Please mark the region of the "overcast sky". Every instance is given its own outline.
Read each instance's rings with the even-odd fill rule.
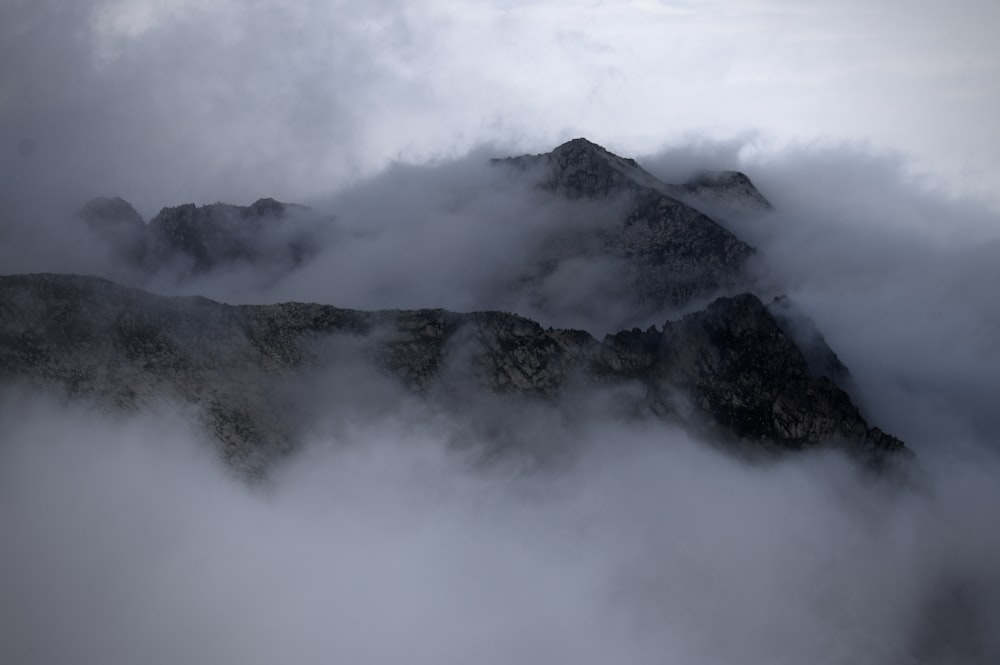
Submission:
[[[478,144],[492,143],[498,152],[541,152],[580,134],[624,155],[644,156],[697,137],[735,140],[744,165],[794,144],[846,142],[905,155],[908,169],[929,176],[933,185],[994,198],[1000,187],[1000,54],[995,35],[1000,6],[992,0],[818,0],[612,1],[410,0],[272,2],[268,0],[4,0],[0,12],[0,163],[12,184],[41,182],[72,197],[121,193],[149,216],[165,204],[222,200],[241,202],[265,195],[301,200],[323,195],[396,160],[419,162],[462,154]]]

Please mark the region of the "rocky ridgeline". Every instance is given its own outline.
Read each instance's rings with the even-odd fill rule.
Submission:
[[[508,275],[496,275],[495,291],[504,297],[483,297],[483,308],[504,307],[511,303],[531,303],[535,314],[544,315],[555,309],[571,321],[596,323],[603,317],[593,312],[592,298],[576,301],[562,288],[569,281],[578,293],[599,293],[616,301],[622,314],[608,317],[605,329],[661,317],[663,310],[685,307],[696,301],[704,303],[721,292],[737,292],[744,288],[746,263],[755,250],[688,202],[698,201],[699,205],[758,212],[770,206],[745,175],[733,172],[702,173],[684,185],[662,183],[630,159],[621,158],[584,139],[573,139],[547,154],[492,160],[497,169],[511,168],[553,194],[553,198],[578,204],[525,246],[521,265]],[[163,209],[147,224],[131,205],[121,198],[97,198],[87,204],[80,215],[127,269],[103,275],[138,286],[185,282],[200,275],[250,266],[270,284],[300,267],[320,253],[329,237],[320,232],[320,224],[330,225],[303,207],[264,198],[249,206],[187,204]],[[582,213],[587,220],[572,217]]]
[[[849,398],[850,375],[813,325],[784,297],[765,304],[748,292],[747,261],[756,251],[701,211],[713,207],[759,214],[771,206],[745,175],[734,172],[702,173],[683,185],[661,183],[632,160],[621,158],[586,140],[577,138],[546,154],[493,160],[572,205],[557,209],[598,215],[597,222],[560,219],[526,259],[526,275],[501,276],[517,288],[532,288],[569,261],[610,259],[611,274],[600,273],[601,284],[574,284],[582,294],[611,282],[621,286],[613,304],[632,308],[633,319],[666,320],[662,327],[634,328],[597,339],[580,330],[544,328],[533,320],[500,311],[457,313],[436,309],[405,311],[360,311],[303,303],[230,306],[199,297],[167,298],[95,277],[43,274],[0,277],[0,379],[62,392],[118,409],[139,410],[164,400],[191,405],[219,441],[226,458],[238,469],[260,474],[272,460],[292,450],[320,411],[343,397],[335,387],[377,384],[371,403],[415,395],[438,408],[466,411],[486,395],[509,404],[566,404],[582,396],[615,393],[626,413],[676,422],[749,451],[784,450],[833,445],[846,448],[877,464],[904,449],[902,442],[869,425]],[[300,225],[284,223],[305,209],[265,198],[247,207],[224,205],[167,207],[147,224],[123,199],[95,199],[81,212],[88,225],[132,265],[148,274],[179,265],[192,275],[241,262],[251,267],[296,266],[316,247]],[[665,312],[694,309],[707,305],[682,317]]]
[[[178,276],[192,276],[242,264],[264,270],[275,269],[289,271],[303,264],[316,250],[316,242],[309,224],[297,223],[309,210],[304,206],[282,203],[270,198],[260,199],[248,207],[219,203],[202,206],[190,204],[164,208],[147,224],[131,204],[120,198],[99,197],[88,202],[80,212],[82,218],[98,237],[108,244],[118,259],[141,275],[151,276],[168,270]]]
[[[575,243],[557,242],[543,243],[544,250],[531,261],[543,271],[539,278],[557,270],[561,264],[579,258],[610,257],[621,269],[609,278],[621,283],[623,293],[634,299],[633,307],[645,316],[667,308],[675,308],[738,286],[744,281],[746,263],[755,250],[697,209],[682,201],[689,196],[722,203],[745,191],[752,201],[770,206],[745,175],[731,172],[700,176],[687,185],[671,185],[660,181],[640,167],[634,160],[621,158],[583,138],[569,141],[547,154],[509,158],[493,163],[539,173],[541,186],[559,196],[574,200],[616,199],[621,203],[617,212],[606,226],[588,230],[587,237]],[[568,232],[560,227],[557,232],[563,236]]]
[[[876,461],[903,448],[901,442],[868,425],[846,395],[830,378],[812,372],[804,356],[767,308],[753,295],[717,299],[708,308],[656,329],[624,331],[599,341],[582,331],[547,329],[528,319],[502,312],[455,313],[442,310],[364,312],[314,304],[289,303],[261,306],[229,306],[201,298],[162,297],[94,277],[38,274],[0,277],[0,377],[53,388],[120,408],[139,409],[166,397],[193,405],[220,441],[226,458],[239,469],[260,473],[274,457],[293,449],[301,426],[297,394],[287,388],[316,375],[334,381],[349,381],[366,367],[391,376],[401,389],[431,398],[448,393],[447,408],[463,409],[463,397],[485,389],[502,396],[556,400],[574,391],[635,385],[633,410],[699,428],[708,426],[733,441],[782,450],[829,444],[846,446]]]

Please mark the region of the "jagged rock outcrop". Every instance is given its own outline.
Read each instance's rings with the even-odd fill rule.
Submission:
[[[707,203],[714,207],[747,212],[761,212],[773,209],[772,205],[760,192],[745,173],[734,171],[703,171],[696,174],[679,187],[682,197],[689,202]]]
[[[327,408],[316,386],[371,385],[421,398],[441,408],[463,410],[480,397],[557,405],[596,391],[622,389],[628,414],[669,419],[759,452],[838,444],[877,462],[904,449],[902,443],[868,424],[850,399],[850,375],[812,323],[783,297],[766,304],[744,292],[747,282],[746,263],[756,251],[692,203],[766,211],[770,206],[745,175],[734,172],[703,173],[681,186],[660,182],[631,159],[621,158],[584,139],[575,139],[546,154],[493,160],[526,175],[561,202],[551,210],[564,215],[526,258],[526,274],[497,277],[516,293],[510,302],[524,302],[520,289],[535,289],[553,302],[533,308],[538,314],[576,307],[565,286],[592,308],[616,307],[628,321],[666,321],[661,327],[625,330],[596,339],[583,330],[545,327],[530,319],[497,310],[461,314],[440,309],[364,311],[304,303],[228,306],[203,298],[166,298],[94,277],[43,274],[0,277],[0,380],[57,390],[113,408],[141,409],[164,399],[191,405],[220,443],[224,455],[235,467],[257,474],[296,445],[311,421],[310,402]],[[255,275],[294,268],[316,249],[308,225],[286,224],[305,209],[265,198],[249,206],[191,204],[163,209],[148,225],[126,200],[102,198],[89,202],[80,214],[90,227],[143,274],[197,275],[243,265]]]
[[[202,206],[191,204],[163,208],[147,225],[131,204],[120,198],[101,197],[88,202],[79,214],[96,234],[108,243],[118,258],[141,275],[149,276],[168,270],[179,278],[251,264],[260,271],[287,271],[299,266],[316,251],[315,229],[302,222],[306,207],[263,197],[247,207],[220,203]]]
[[[560,145],[548,153],[537,155],[526,155],[494,160],[494,162],[511,164],[523,169],[538,169],[542,177],[541,186],[554,193],[570,199],[586,198],[593,199],[616,196],[628,191],[643,191],[649,189],[672,191],[672,187],[661,182],[640,167],[634,159],[621,157],[584,138],[577,138]]]
[[[622,158],[585,139],[574,139],[545,154],[496,160],[552,193],[554,201],[567,204],[549,206],[547,225],[525,238],[523,261],[508,274],[495,275],[472,300],[484,308],[514,309],[549,322],[604,331],[660,318],[664,310],[700,305],[718,294],[746,289],[745,265],[755,250],[691,204],[692,188],[660,182],[632,159]],[[100,267],[104,276],[141,287],[156,288],[195,283],[189,278],[241,269],[243,273],[231,283],[271,286],[323,250],[324,242],[336,243],[336,230],[303,208],[264,198],[249,206],[188,204],[164,208],[147,224],[123,199],[94,199],[80,213],[123,261]],[[593,305],[595,293],[618,304],[614,311]],[[763,200],[745,177],[739,181],[740,189]],[[711,191],[731,192],[724,183]]]
[[[748,439],[794,446],[833,440],[875,451],[893,448],[899,442],[875,428],[869,428],[846,393],[828,377],[812,368],[799,348],[761,301],[749,293],[735,297],[719,299],[703,311],[686,316],[680,321],[667,323],[663,332],[655,377],[658,399],[669,405],[678,385],[684,397],[693,399],[695,408],[711,415],[714,421]]]
[[[752,295],[718,299],[707,309],[656,329],[625,331],[599,341],[582,331],[547,329],[525,318],[502,312],[455,313],[442,310],[360,311],[305,303],[229,306],[198,297],[176,298],[157,296],[95,277],[38,274],[0,277],[0,379],[54,388],[121,408],[136,409],[165,397],[194,405],[218,440],[227,459],[240,469],[260,473],[272,459],[293,448],[301,426],[296,399],[284,388],[317,373],[330,379],[357,380],[336,362],[338,348],[365,359],[368,372],[390,376],[403,389],[432,398],[439,388],[448,387],[450,408],[462,408],[463,390],[554,400],[565,396],[569,387],[589,389],[632,383],[644,387],[637,409],[689,424],[714,423],[731,438],[772,448],[793,448],[838,442],[877,459],[904,448],[899,441],[868,426],[844,392],[827,378],[811,372],[805,357],[764,305]]]
[[[248,207],[217,203],[198,207],[193,204],[165,208],[149,222],[147,243],[150,260],[156,265],[168,262],[179,256],[188,257],[194,272],[206,272],[219,266],[241,261],[256,264],[263,262],[299,265],[308,254],[309,246],[305,238],[283,237],[281,224],[292,206],[268,198],[259,200]]]
[[[559,196],[574,200],[616,199],[621,205],[609,208],[607,223],[580,230],[568,226],[558,227],[532,260],[537,269],[528,281],[542,282],[566,263],[581,259],[609,259],[610,274],[601,278],[621,283],[622,296],[634,299],[634,309],[644,316],[667,308],[677,308],[735,287],[746,280],[745,265],[755,250],[697,209],[682,200],[693,193],[691,187],[665,184],[641,168],[635,160],[622,158],[580,137],[568,142],[546,154],[516,157],[494,161],[537,174],[541,186]],[[766,202],[746,179],[746,190]]]

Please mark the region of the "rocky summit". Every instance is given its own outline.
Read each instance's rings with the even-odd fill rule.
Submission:
[[[565,261],[612,257],[621,294],[619,299],[639,317],[660,317],[655,325],[595,336],[583,330],[550,327],[505,311],[455,312],[439,309],[369,311],[295,302],[232,306],[200,297],[166,297],[90,275],[29,274],[0,277],[0,381],[89,401],[110,409],[137,411],[164,401],[188,405],[218,442],[223,455],[235,468],[257,476],[299,444],[319,412],[327,413],[343,395],[325,395],[322,385],[375,385],[376,400],[415,399],[437,410],[470,411],[483,396],[515,413],[518,405],[533,404],[554,410],[609,393],[630,417],[680,424],[732,449],[760,453],[837,446],[877,465],[905,450],[903,443],[868,423],[850,398],[850,374],[808,319],[785,297],[762,302],[745,267],[755,250],[695,205],[699,200],[764,215],[771,206],[745,175],[734,172],[701,173],[680,186],[661,182],[637,165],[581,138],[545,154],[492,160],[495,168],[526,174],[548,196],[571,202],[570,211],[593,210],[598,222],[575,227],[573,218],[556,220],[527,262],[530,274],[499,276],[518,288],[534,288]],[[222,204],[165,208],[147,224],[125,200],[105,197],[87,203],[80,216],[130,264],[151,272],[179,262],[194,275],[234,261],[250,265],[279,263],[288,271],[307,261],[311,240],[283,226],[283,220],[306,209],[264,198],[247,207]]]
[[[543,276],[558,270],[561,265],[575,260],[598,257],[613,259],[616,269],[608,278],[623,284],[620,297],[632,300],[633,309],[647,315],[668,308],[675,308],[737,286],[745,279],[746,263],[756,250],[685,200],[695,196],[717,204],[723,201],[752,201],[755,206],[770,206],[745,175],[735,173],[710,180],[706,176],[685,185],[672,185],[659,181],[631,159],[624,159],[581,137],[568,142],[547,154],[509,158],[493,162],[537,173],[541,187],[562,198],[597,201],[613,199],[618,202],[605,225],[580,230],[560,228],[533,260]]]
[[[429,398],[447,394],[449,408],[464,409],[463,397],[486,390],[506,399],[529,398],[554,401],[575,392],[633,385],[631,410],[694,427],[710,426],[735,443],[754,444],[767,449],[794,449],[825,444],[847,447],[877,461],[903,448],[899,441],[868,425],[847,396],[830,378],[811,371],[805,357],[764,305],[753,295],[717,299],[708,308],[656,329],[624,331],[597,341],[587,332],[546,328],[514,314],[498,312],[458,313],[436,310],[366,312],[323,305],[295,303],[231,306],[200,298],[162,297],[93,277],[34,273],[0,278],[0,377],[96,400],[111,407],[136,410],[166,397],[194,405],[205,425],[217,436],[227,459],[239,468],[259,474],[273,458],[294,448],[299,426],[296,393],[288,387],[318,374],[335,381],[368,371],[391,376],[400,389]]]

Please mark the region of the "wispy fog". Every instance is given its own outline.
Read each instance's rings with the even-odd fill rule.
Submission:
[[[0,526],[5,536],[0,556],[0,661],[16,663],[270,663],[274,662],[543,663],[561,662],[832,663],[994,662],[1000,653],[996,620],[1000,612],[997,457],[926,454],[919,480],[906,486],[864,476],[838,455],[820,454],[750,467],[668,428],[593,421],[562,427],[515,424],[524,436],[571,437],[579,454],[554,467],[541,468],[512,455],[484,465],[473,447],[446,446],[458,423],[409,408],[387,418],[359,419],[333,436],[316,439],[264,486],[249,487],[221,467],[207,442],[182,425],[170,408],[123,420],[7,395],[0,465]]]
[[[783,157],[744,165],[775,206],[775,212],[758,218],[729,220],[737,234],[761,248],[762,289],[786,293],[806,310],[858,380],[875,421],[920,449],[974,438],[996,449],[1000,420],[992,403],[1000,373],[1000,313],[994,285],[1000,282],[1000,214],[982,203],[952,198],[909,176],[904,162],[859,151],[832,147],[792,150]]]

